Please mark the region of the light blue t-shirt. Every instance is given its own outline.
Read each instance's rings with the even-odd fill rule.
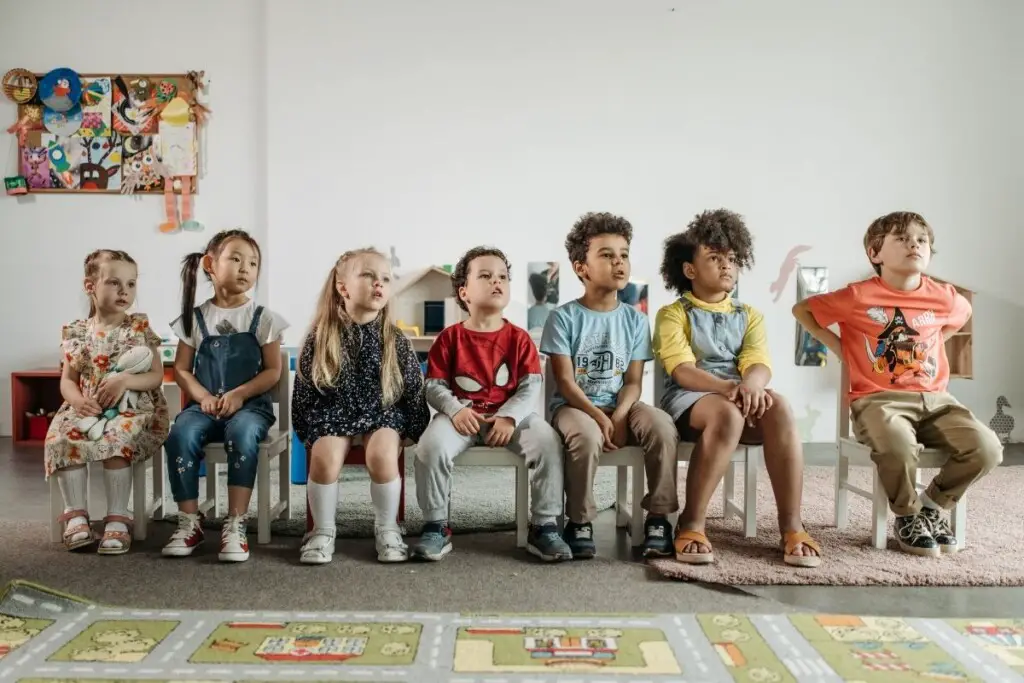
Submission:
[[[649,322],[646,316],[632,307],[621,303],[614,310],[605,312],[588,309],[576,301],[571,301],[552,311],[545,325],[540,346],[541,353],[570,356],[574,365],[576,382],[594,405],[600,408],[614,408],[618,394],[624,383],[624,376],[632,361],[649,361],[653,359]],[[552,411],[566,403],[556,388],[550,406]]]

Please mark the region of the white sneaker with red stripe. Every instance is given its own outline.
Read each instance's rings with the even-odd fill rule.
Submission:
[[[201,526],[203,519],[202,513],[190,513],[178,512],[178,527],[162,550],[162,555],[173,557],[185,557],[191,555],[196,548],[204,541],[204,534]]]
[[[240,516],[227,516],[222,527],[219,555],[218,559],[223,562],[243,562],[249,558],[249,547],[247,541],[247,528],[245,518]]]

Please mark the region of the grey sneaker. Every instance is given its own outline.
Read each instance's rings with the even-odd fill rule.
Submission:
[[[938,509],[924,507],[921,513],[928,521],[932,535],[939,547],[942,553],[956,553],[959,549],[955,536],[947,520]]]
[[[546,562],[554,562],[570,560],[574,557],[569,546],[561,537],[555,524],[546,524],[541,526],[531,525],[527,542],[527,551]]]
[[[894,527],[900,549],[904,552],[922,556],[937,557],[940,552],[938,544],[932,535],[929,521],[923,513],[896,517]]]
[[[413,549],[413,557],[431,561],[439,561],[452,551],[451,531],[446,522],[427,522],[424,526],[419,542]]]

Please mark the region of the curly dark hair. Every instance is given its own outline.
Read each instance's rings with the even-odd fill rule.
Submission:
[[[451,277],[452,289],[457,303],[463,310],[468,312],[468,307],[459,295],[459,288],[466,286],[471,263],[474,259],[485,256],[493,256],[498,258],[505,264],[511,281],[511,266],[504,252],[494,247],[480,246],[471,249],[464,253],[457,262],[453,270]]]
[[[664,243],[664,252],[660,272],[667,288],[681,294],[692,289],[692,281],[683,274],[683,263],[692,263],[700,246],[719,251],[733,251],[738,269],[748,268],[754,264],[752,237],[741,216],[726,209],[706,210],[694,218],[688,225],[686,231],[667,238]]]
[[[610,234],[623,236],[627,243],[631,242],[633,229],[629,221],[622,217],[606,212],[588,212],[577,220],[565,240],[565,246],[571,264],[585,262],[591,240],[597,236]]]

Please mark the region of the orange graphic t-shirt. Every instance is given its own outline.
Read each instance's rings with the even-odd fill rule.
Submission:
[[[971,316],[970,303],[951,286],[924,276],[918,289],[909,292],[890,288],[879,276],[859,282],[853,283],[842,289],[810,298],[807,303],[815,319],[823,328],[838,323],[844,360],[850,370],[850,400],[881,391],[941,392],[947,390],[949,371],[943,340],[943,328],[961,328]]]

